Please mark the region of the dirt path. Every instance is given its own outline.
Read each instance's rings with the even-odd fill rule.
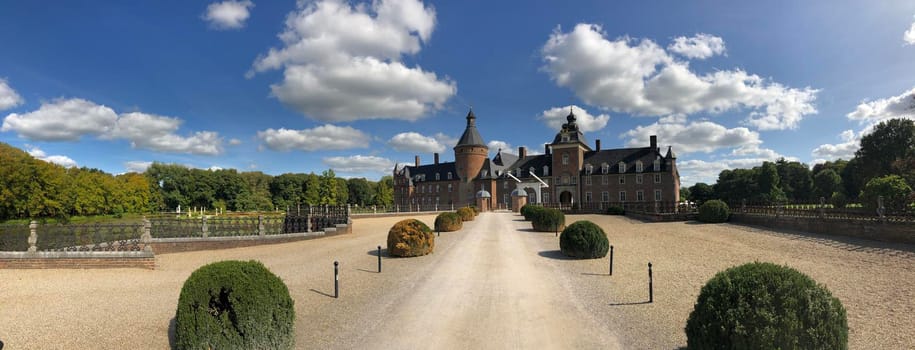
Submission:
[[[483,214],[477,218],[475,225],[463,233],[460,241],[445,252],[434,268],[434,274],[418,283],[406,299],[396,304],[374,332],[365,338],[367,344],[386,349],[556,349],[571,348],[582,349],[597,348],[610,349],[619,348],[617,342],[588,315],[577,299],[557,282],[563,279],[553,275],[556,271],[549,268],[543,269],[543,258],[537,255],[538,250],[521,236],[527,234],[512,228],[512,216],[505,214]]]

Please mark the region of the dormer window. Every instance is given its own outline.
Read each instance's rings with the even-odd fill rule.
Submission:
[[[440,174],[438,173],[435,174],[435,179],[436,181],[440,180]]]
[[[626,164],[623,162],[618,163],[619,173],[625,173],[626,171]]]
[[[488,171],[486,170],[481,170],[481,177],[486,177],[488,175]]]
[[[587,164],[585,167],[585,171],[587,175],[591,175],[593,171],[593,166],[591,164]]]
[[[568,142],[570,141],[570,137],[567,135],[562,135],[562,142]]]
[[[636,164],[636,172],[642,172],[643,170],[643,163],[641,161],[637,161]]]
[[[607,174],[609,170],[609,165],[607,163],[603,163],[601,166],[601,170],[603,174]]]
[[[451,172],[447,172],[447,179],[450,180],[452,179],[452,174]]]
[[[545,165],[543,168],[543,175],[545,176],[549,176],[549,167]]]
[[[656,159],[655,161],[654,159],[653,167],[654,171],[660,171],[660,159]]]

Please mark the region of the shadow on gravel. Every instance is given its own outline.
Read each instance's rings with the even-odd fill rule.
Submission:
[[[609,274],[597,273],[581,273],[581,275],[592,276],[609,276]]]
[[[377,248],[375,249],[373,249],[367,252],[368,255],[376,257],[378,256],[378,252]],[[381,251],[381,256],[384,257],[389,257],[388,252],[386,248],[383,248]]]
[[[176,349],[177,346],[176,341],[176,318],[172,317],[170,321],[169,320],[168,335],[169,345],[171,349]]]
[[[549,251],[542,251],[538,253],[539,256],[558,260],[575,260],[562,254],[560,250],[551,250]]]
[[[643,301],[639,302],[630,302],[612,303],[608,305],[610,306],[623,306],[636,305],[649,304],[649,302],[647,301]]]
[[[380,273],[376,270],[371,270],[359,268],[356,269],[356,270],[369,273],[377,274]]]
[[[315,289],[308,289],[312,292],[325,296],[332,298],[334,298],[334,295],[333,295],[319,291]]]

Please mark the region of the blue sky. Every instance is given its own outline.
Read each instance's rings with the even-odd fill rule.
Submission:
[[[524,147],[541,152],[572,104],[589,140],[601,139],[604,148],[646,146],[650,134],[658,134],[661,146],[672,145],[678,154],[683,184],[714,181],[721,169],[753,166],[782,156],[808,163],[852,156],[861,134],[883,119],[915,115],[915,1],[777,1],[734,4],[717,2],[652,2],[452,1],[382,0],[371,2],[253,0],[216,2],[160,1],[138,2],[3,2],[0,6],[0,140],[56,163],[97,168],[113,173],[142,169],[152,161],[270,173],[337,171],[338,175],[380,178],[398,162],[411,162],[417,153],[428,163],[437,150],[445,161],[453,159],[451,148],[463,129],[468,106],[473,105],[482,137],[491,143],[491,149]]]

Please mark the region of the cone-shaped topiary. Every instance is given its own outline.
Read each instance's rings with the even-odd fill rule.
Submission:
[[[545,208],[534,213],[532,219],[532,226],[534,230],[544,232],[554,232],[563,230],[565,226],[565,220],[564,215],[559,209]]]
[[[685,329],[689,349],[846,349],[848,333],[846,312],[840,301],[824,287],[816,284],[811,278],[794,269],[769,263],[756,262],[730,268],[714,276],[701,290],[693,310],[689,316]]]
[[[460,215],[454,212],[443,212],[438,215],[435,220],[435,230],[441,232],[450,232],[460,230],[462,227],[462,223],[463,221]]]
[[[708,200],[699,207],[697,219],[700,221],[708,223],[717,223],[726,222],[728,219],[730,214],[728,205],[722,201],[718,200]]]
[[[577,221],[564,229],[560,236],[560,250],[564,255],[580,259],[587,259],[600,258],[605,257],[609,249],[609,242],[605,232],[597,225],[589,221]]]
[[[398,222],[389,230],[389,234],[387,240],[388,252],[393,256],[405,257],[422,256],[433,252],[435,236],[429,227],[421,221],[414,219],[407,219]]]
[[[531,221],[538,213],[544,209],[543,207],[535,205],[527,204],[520,209],[520,214],[524,217],[526,221]]]
[[[257,261],[222,261],[203,266],[191,274],[184,284],[179,297],[175,324],[176,347],[180,349],[293,349],[295,313],[292,300],[284,282]]]
[[[456,213],[460,216],[463,221],[471,221],[474,219],[475,215],[472,208],[466,207],[462,207],[457,210]]]

